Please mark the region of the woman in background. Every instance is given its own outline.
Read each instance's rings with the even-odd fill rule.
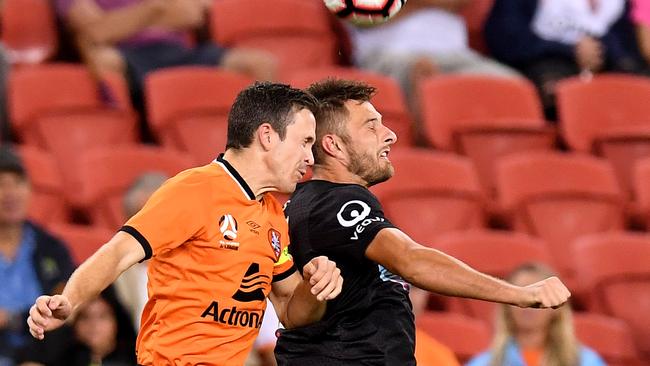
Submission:
[[[495,326],[495,332],[492,348],[470,360],[467,366],[605,366],[605,362],[592,350],[580,344],[574,333],[572,317],[572,309],[567,304],[557,309],[544,309],[522,308],[506,305],[499,305]],[[540,264],[527,264],[518,268],[509,276],[508,281],[516,285],[525,286],[556,274],[547,267]]]

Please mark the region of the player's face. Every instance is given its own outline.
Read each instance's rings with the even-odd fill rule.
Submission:
[[[290,193],[294,191],[297,183],[301,180],[306,173],[309,166],[313,165],[314,160],[312,150],[312,146],[315,140],[315,127],[316,125],[314,115],[307,109],[302,109],[294,114],[294,121],[287,126],[285,139],[277,144],[274,149],[272,156],[272,163],[276,178],[277,188],[280,192],[286,193]]]
[[[346,102],[346,106],[349,112],[349,118],[347,128],[350,142],[346,145],[349,157],[348,170],[363,179],[370,186],[386,181],[393,175],[394,169],[388,157],[391,146],[396,142],[397,138],[396,134],[382,123],[382,116],[370,102],[359,103],[358,101],[351,100]]]
[[[0,223],[5,224],[15,224],[20,223],[26,218],[30,194],[30,186],[25,178],[13,172],[2,172],[0,175]]]

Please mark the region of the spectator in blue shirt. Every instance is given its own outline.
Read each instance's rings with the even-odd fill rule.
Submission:
[[[64,244],[27,219],[27,210],[31,191],[26,172],[19,157],[8,147],[0,147],[0,357],[0,366],[13,365],[15,353],[31,339],[25,322],[29,309],[37,297],[42,293],[59,293],[75,267]]]

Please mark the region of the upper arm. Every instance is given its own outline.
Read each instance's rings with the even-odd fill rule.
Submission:
[[[130,234],[122,231],[119,231],[103,246],[99,250],[109,256],[116,264],[117,273],[121,273],[145,258],[145,250],[139,241]]]
[[[366,257],[375,262],[380,264],[392,272],[404,276],[412,264],[411,255],[414,249],[424,248],[422,246],[411,239],[410,237],[400,230],[395,228],[385,228],[378,232],[366,250]]]

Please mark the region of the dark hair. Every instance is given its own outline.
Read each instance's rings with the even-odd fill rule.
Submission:
[[[342,138],[344,141],[349,142],[349,136],[345,124],[349,115],[345,102],[349,100],[353,100],[361,102],[368,102],[374,95],[377,89],[363,82],[357,81],[329,78],[312,84],[307,90],[318,100],[318,108],[315,113],[316,123],[316,142],[313,146],[313,152],[316,165],[322,162],[324,155],[320,142],[323,136],[327,134],[335,134]]]
[[[24,178],[26,177],[26,172],[21,159],[15,152],[14,150],[7,146],[0,146],[0,172],[9,172],[14,173]]]
[[[257,82],[239,93],[230,111],[228,119],[228,128],[226,149],[239,149],[249,147],[253,140],[255,132],[262,123],[269,123],[283,140],[286,135],[286,127],[293,122],[292,114],[305,108],[315,112],[317,101],[309,94],[304,91],[282,84],[266,82]]]

